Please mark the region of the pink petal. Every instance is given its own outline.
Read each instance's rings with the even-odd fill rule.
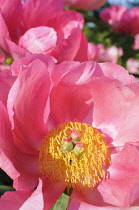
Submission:
[[[125,69],[121,66],[120,65],[108,62],[104,62],[106,63],[99,63],[100,66],[105,76],[111,78],[118,80],[125,84],[130,83],[136,83],[136,79],[133,76],[129,75],[127,71],[125,71]]]
[[[27,30],[31,28],[39,26],[46,25],[52,17],[56,15],[62,11],[63,11],[64,4],[63,6],[63,0],[56,0],[58,1],[52,0],[32,0],[27,0],[29,1],[25,1],[23,5],[23,20],[22,25],[23,33]]]
[[[75,209],[80,210],[86,209],[99,210],[130,210],[130,208],[135,210],[135,209],[139,207],[128,207],[133,205],[137,206],[139,203],[139,185],[138,181],[139,177],[139,168],[138,164],[136,164],[139,157],[139,153],[136,147],[129,145],[131,144],[126,144],[123,150],[120,152],[116,154],[111,156],[112,158],[112,162],[108,171],[108,176],[91,190],[91,189],[86,188],[80,191],[76,190],[74,190],[70,198],[68,209],[69,210]],[[129,154],[131,155],[129,159]]]
[[[51,64],[48,66],[38,59],[36,59],[25,69],[20,72],[19,76],[15,82],[9,94],[8,103],[8,109],[13,130],[13,134],[15,143],[20,149],[30,154],[33,153],[38,154],[38,148],[42,139],[43,139],[46,134],[46,128],[43,119],[44,115],[44,111],[48,97],[50,89],[50,82],[49,71],[51,68]],[[49,64],[49,58],[47,63]]]
[[[27,52],[22,48],[18,46],[12,41],[11,42],[11,38],[10,38],[8,29],[2,16],[1,11],[0,13],[0,23],[1,27],[0,40],[0,46],[2,49],[4,51],[14,59],[16,59],[27,54]]]
[[[75,121],[73,120],[78,120],[82,122],[86,118],[87,122],[93,123],[92,122],[92,102],[89,102],[91,98],[90,91],[88,85],[91,81],[94,76],[103,76],[103,74],[97,63],[91,61],[89,62],[84,62],[75,66],[75,67],[71,68],[70,62],[64,63],[65,64],[60,64],[59,63],[60,67],[56,67],[52,73],[52,78],[53,76],[54,81],[58,82],[58,79],[56,79],[61,77],[61,80],[52,91],[50,97],[51,116],[51,120],[53,120],[54,125],[65,122],[70,120]],[[64,72],[64,75],[60,75],[63,71],[62,66],[67,72],[68,73]],[[67,63],[67,68],[66,66]],[[70,67],[71,69],[68,68]],[[90,111],[91,108],[91,113]]]
[[[20,209],[22,210],[27,209],[33,209],[31,210],[42,209],[49,210],[57,200],[60,196],[64,190],[65,189],[65,185],[55,182],[56,181],[52,182],[49,179],[43,178],[41,180],[40,178],[39,184],[37,188],[28,199],[22,206]]]
[[[30,55],[30,53],[26,51],[26,50],[19,46],[17,44],[6,38],[5,40],[6,42],[7,48],[6,52],[15,60],[22,57],[26,55]]]
[[[1,144],[0,151],[0,166],[12,179],[16,180],[16,185],[13,186],[17,189],[23,189],[27,188],[28,189],[32,189],[36,186],[38,181],[37,178],[39,175],[39,168],[38,157],[32,155],[28,155],[19,150],[14,144],[12,135],[11,130],[11,128],[8,116],[5,108],[1,103],[0,110],[0,114],[1,112],[0,119],[0,146]],[[22,182],[23,179],[27,186],[23,186]],[[20,176],[22,176],[22,180],[21,181]]]
[[[79,66],[77,65],[81,65],[80,64],[79,62],[71,61],[69,62],[63,62],[59,64],[54,66],[52,73],[52,80],[55,86],[56,85],[61,81],[61,80],[68,72],[73,71],[71,70],[75,68]]]
[[[88,54],[89,60],[96,60],[97,58],[97,45],[96,45],[92,42],[88,42]]]
[[[99,129],[105,134],[112,138],[113,144],[116,146],[120,146],[124,144],[126,142],[130,142],[134,143],[138,141],[139,131],[138,127],[139,121],[139,108],[138,103],[139,105],[139,100],[135,92],[132,91],[131,88],[122,85],[117,81],[111,80],[107,78],[101,78],[93,81],[91,85],[93,101],[94,105],[93,124],[93,126]]]
[[[10,40],[9,32],[4,20],[2,15],[0,11],[0,23],[1,27],[0,38],[0,47],[5,51],[7,51],[7,45],[5,39],[9,39]]]
[[[80,86],[83,85],[90,83],[94,77],[103,77],[104,75],[98,63],[91,61],[88,61],[80,63],[77,62],[78,65],[70,69],[68,68],[71,66],[70,62],[65,62],[66,65],[67,63],[67,67],[64,73],[61,78],[62,83],[63,83],[69,86],[80,85]],[[59,67],[59,72],[53,72],[52,76],[56,74],[58,75],[60,72],[60,75],[62,70],[61,71]],[[62,69],[62,65],[60,63],[61,67]]]
[[[15,40],[17,40],[18,36],[18,28],[17,28],[21,20],[22,16],[22,4],[20,0],[1,0],[0,2],[0,6],[1,12],[2,14],[9,31],[10,35],[11,38]]]
[[[138,74],[139,68],[139,63],[136,59],[132,58],[129,58],[126,63],[126,66],[128,67],[126,67],[129,73],[134,74]]]
[[[29,197],[31,196],[32,191],[16,191],[14,192],[6,192],[0,199],[0,209],[3,210],[1,209],[8,210],[19,210],[22,205],[28,198]]]
[[[112,158],[111,162],[112,161],[111,165],[109,169],[109,175],[98,187],[99,192],[100,190],[102,197],[103,195],[104,202],[111,204],[115,206],[124,207],[126,207],[134,205],[139,202],[139,164],[138,166],[139,153],[136,147],[129,145],[131,144],[126,144],[121,152],[118,153],[110,157]],[[130,153],[130,158],[129,156]]]
[[[8,29],[2,16],[1,11],[0,14],[0,23],[1,27],[0,40],[0,46],[2,49],[4,51],[14,59],[16,59],[20,57],[25,55],[26,53],[26,51],[22,48],[21,48],[15,44],[15,43],[11,41],[11,38],[10,38]]]
[[[22,47],[31,53],[40,53],[47,54],[51,52],[55,46],[56,42],[57,42],[57,38],[56,33],[53,28],[51,28],[44,26],[39,26],[41,27],[32,28],[27,31],[24,35],[20,37],[19,42],[19,46]]]
[[[102,195],[100,193],[97,188],[98,186],[97,184],[95,187],[91,189],[87,188],[87,187],[79,191],[76,189],[74,189],[70,197],[68,209],[71,210],[72,208],[75,209],[79,209],[85,207],[85,205],[89,208],[93,208],[97,207],[98,208],[102,206],[107,206],[103,201]]]
[[[80,61],[81,62],[89,60],[88,51],[88,42],[86,37],[82,32],[81,34],[81,39],[79,48],[74,59],[76,61]]]
[[[47,24],[47,26],[52,27],[54,28],[58,35],[58,39],[60,36],[60,40],[62,38],[67,39],[70,35],[73,29],[79,27],[81,29],[82,29],[84,25],[84,21],[83,17],[80,13],[73,11],[64,11],[62,12],[50,20]]]
[[[84,209],[91,210],[138,210],[138,207],[137,206],[135,207],[136,206],[132,207],[119,207],[105,206],[103,207],[91,205],[87,203],[83,202],[77,198],[76,197],[72,197],[72,199],[70,201],[68,208],[68,210],[74,210],[72,209],[77,210],[86,210]]]
[[[16,77],[11,75],[11,71],[10,70],[6,70],[0,73],[0,101],[2,101],[6,108],[7,104],[7,99],[9,91],[14,82],[16,78]]]
[[[134,41],[134,42],[132,46],[134,50],[138,50],[139,48],[139,34],[137,34],[136,36],[135,34]]]
[[[24,58],[18,59],[11,64],[11,68],[12,74],[18,76],[20,71],[25,69],[27,68],[29,64],[33,62],[33,60],[39,59],[40,60],[44,63],[47,65],[45,66],[49,66],[49,72],[51,68],[52,69],[54,65],[54,63],[52,59],[52,58],[49,57],[42,54],[33,54],[33,55],[22,57]]]
[[[0,202],[0,207],[3,207],[1,209],[10,210],[8,209],[15,210],[23,210],[27,209],[30,210],[42,209],[49,210],[57,200],[63,192],[65,188],[65,185],[56,182],[52,182],[48,179],[47,178],[43,178],[39,180],[39,184],[36,190],[32,191],[21,191],[11,192],[7,192],[1,197]]]
[[[55,57],[58,61],[58,62],[74,60],[79,61],[83,61],[88,60],[88,44],[83,35],[82,32],[79,27],[73,29],[70,35],[67,39],[60,39],[57,44],[56,48],[52,51],[51,55]],[[82,50],[83,48],[84,50],[84,51]]]

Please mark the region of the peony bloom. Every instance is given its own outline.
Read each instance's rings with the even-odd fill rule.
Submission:
[[[139,28],[137,27],[139,24],[139,8],[135,7],[134,7],[130,9],[126,9],[124,6],[120,5],[113,5],[108,8],[103,9],[100,13],[100,17],[101,17],[103,21],[107,22],[111,27],[111,28],[113,31],[122,33],[126,34],[135,35],[139,33]]]
[[[6,55],[11,57],[14,60],[23,56],[28,55],[35,53],[39,53],[48,54],[54,57],[55,61],[60,62],[64,60],[76,60],[83,61],[88,60],[87,51],[87,41],[81,30],[84,24],[84,20],[81,14],[73,11],[64,11],[63,0],[47,0],[29,0],[25,1],[19,0],[5,0],[4,4],[2,0],[0,0],[0,10],[1,8],[0,17],[1,30],[0,37],[0,48]]]
[[[136,59],[132,58],[129,58],[127,61],[127,69],[129,72],[130,73],[135,74],[139,73],[139,63]]]
[[[84,10],[94,10],[100,8],[105,2],[106,4],[106,0],[98,0],[100,1],[96,0],[64,0],[65,2],[65,6],[70,6],[80,8]]]
[[[88,44],[88,55],[91,61],[92,60],[99,62],[111,62],[116,63],[118,62],[118,58],[123,55],[123,51],[122,48],[118,48],[115,46],[114,45],[110,47],[105,48],[103,44],[101,44],[95,45],[94,43],[90,42]]]
[[[73,188],[72,194],[69,200],[68,210],[75,210],[88,208],[93,209],[117,207],[119,208],[137,205],[139,201],[139,166],[137,162],[139,158],[139,152],[137,148],[139,144],[139,131],[138,127],[139,121],[139,86],[133,76],[128,75],[128,72],[122,67],[118,65],[110,63],[104,63],[100,64],[90,61],[80,63],[75,61],[65,62],[55,65],[52,58],[39,54],[25,57],[14,62],[11,67],[12,75],[8,70],[1,73],[0,78],[1,91],[0,116],[0,163],[1,167],[14,181],[13,185],[17,192],[7,192],[0,200],[1,207],[7,206],[8,210],[12,201],[14,204],[14,209],[44,209],[49,210],[63,192],[65,188]]]
[[[106,8],[105,7],[102,11],[101,9],[100,16],[102,19],[104,21],[109,24],[113,26],[114,25],[118,24],[120,21],[124,12],[127,10],[125,6],[121,5],[111,5],[110,7]]]

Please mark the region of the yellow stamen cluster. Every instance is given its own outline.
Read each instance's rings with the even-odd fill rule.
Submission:
[[[110,164],[110,150],[105,141],[104,135],[99,132],[94,128],[85,123],[75,122],[70,121],[62,124],[59,124],[57,129],[53,128],[48,133],[44,138],[42,143],[39,149],[40,153],[39,157],[40,165],[40,170],[42,174],[48,176],[50,179],[59,181],[60,182],[66,182],[68,188],[72,187],[75,188],[80,189],[84,186],[91,188],[95,186],[99,182],[100,182],[102,178],[105,178],[105,169],[107,164]],[[79,141],[83,143],[83,151],[79,159],[74,152],[70,151],[62,152],[60,149],[61,144],[63,143],[63,139],[70,137],[74,128],[79,135]]]

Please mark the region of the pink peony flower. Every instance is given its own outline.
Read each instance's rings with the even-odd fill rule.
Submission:
[[[98,0],[100,1],[96,0],[85,0],[87,1],[83,0],[64,0],[65,2],[65,6],[72,6],[83,9],[84,10],[94,10],[100,8],[105,2],[106,4],[106,0]]]
[[[14,181],[13,185],[17,192],[7,192],[0,200],[0,204],[4,209],[9,210],[12,201],[14,204],[14,209],[42,209],[49,210],[62,193],[66,187],[72,187],[73,191],[69,201],[68,210],[75,209],[96,208],[127,207],[137,205],[139,201],[139,166],[137,162],[139,158],[139,152],[137,148],[139,144],[139,131],[138,127],[139,121],[139,85],[133,76],[128,75],[128,72],[122,67],[118,65],[110,63],[104,63],[100,64],[90,61],[80,63],[75,61],[65,62],[55,65],[52,58],[42,55],[36,55],[25,57],[14,62],[11,67],[12,75],[8,71],[3,71],[0,75],[0,97],[1,101],[0,106],[0,166]],[[3,83],[3,78],[6,83]]]
[[[23,56],[28,55],[35,53],[41,53],[53,56],[56,61],[60,62],[64,60],[76,60],[83,61],[88,60],[87,51],[87,41],[81,30],[84,24],[84,20],[81,14],[73,11],[63,11],[64,9],[63,0],[56,0],[58,1],[50,0],[47,1],[43,0],[29,0],[25,1],[17,0],[5,0],[5,3],[3,5],[3,0],[0,0],[0,10],[1,8],[0,17],[1,30],[0,37],[0,49],[7,55],[11,57],[15,60]]]
[[[101,9],[100,16],[102,19],[104,21],[109,24],[113,26],[114,25],[118,24],[121,20],[123,13],[127,10],[125,6],[121,5],[111,5],[110,7],[106,8],[105,7],[102,11]]]
[[[110,47],[105,48],[103,44],[101,44],[95,45],[95,44],[90,42],[89,44],[88,42],[88,55],[91,61],[92,60],[99,62],[107,62],[105,61],[110,62],[116,63],[118,62],[118,58],[123,55],[123,51],[122,48],[118,48],[115,46],[114,45]]]
[[[103,9],[100,13],[100,17],[103,18],[101,19],[111,25],[111,29],[114,31],[122,33],[127,34],[135,35],[139,33],[139,28],[137,27],[139,24],[139,8],[135,7],[134,7],[130,9],[126,9],[124,6],[120,5],[113,5],[108,8]]]
[[[130,73],[135,74],[139,73],[139,61],[137,61],[137,60],[133,58],[129,58],[127,61],[127,69],[129,72]]]

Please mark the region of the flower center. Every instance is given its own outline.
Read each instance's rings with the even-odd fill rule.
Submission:
[[[84,186],[91,188],[93,187],[105,177],[105,171],[106,165],[110,165],[110,149],[105,142],[104,135],[97,130],[86,123],[74,122],[70,121],[62,124],[59,124],[57,129],[52,128],[44,138],[41,145],[39,149],[40,153],[39,157],[40,165],[40,170],[42,174],[47,176],[51,179],[61,182],[65,181],[68,188],[72,187],[75,188],[80,189]]]

